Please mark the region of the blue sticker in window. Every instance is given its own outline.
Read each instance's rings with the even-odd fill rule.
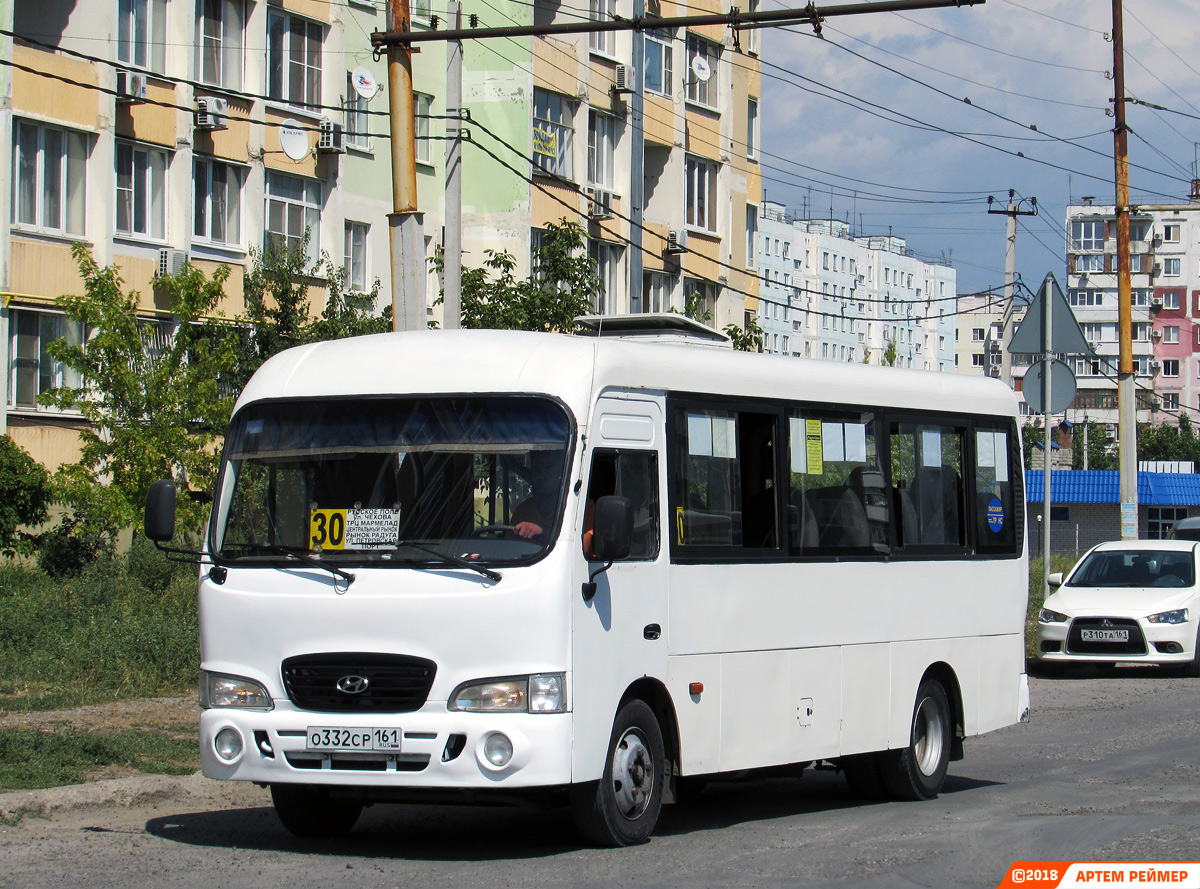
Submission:
[[[987,520],[989,527],[993,532],[998,533],[1002,530],[1004,523],[1004,508],[999,498],[994,497],[987,506]]]

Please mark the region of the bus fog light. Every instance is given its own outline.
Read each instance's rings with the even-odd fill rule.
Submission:
[[[213,743],[215,752],[220,759],[228,763],[232,763],[240,757],[243,751],[244,745],[241,735],[236,729],[228,727],[219,731],[215,737]]]
[[[505,735],[501,733],[492,733],[485,740],[483,749],[485,758],[493,767],[502,768],[508,765],[513,756],[513,746],[511,740]]]

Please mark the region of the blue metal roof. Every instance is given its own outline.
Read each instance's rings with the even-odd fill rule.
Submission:
[[[1068,504],[1077,503],[1107,503],[1116,504],[1120,502],[1120,489],[1119,472],[1114,470],[1053,470],[1051,482],[1052,503]],[[1138,472],[1138,502],[1143,505],[1162,506],[1187,506],[1200,505],[1200,474]],[[1026,470],[1026,497],[1029,502],[1043,502],[1043,470]]]

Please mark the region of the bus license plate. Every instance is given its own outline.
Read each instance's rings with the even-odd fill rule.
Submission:
[[[397,728],[359,727],[334,727],[308,726],[307,731],[307,749],[312,750],[337,751],[396,752],[400,751],[402,730]]]
[[[1083,629],[1081,633],[1082,642],[1108,642],[1123,643],[1128,642],[1130,632],[1126,629]]]

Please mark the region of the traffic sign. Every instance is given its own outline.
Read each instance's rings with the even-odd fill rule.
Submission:
[[[1063,412],[1073,402],[1077,389],[1076,379],[1073,372],[1069,366],[1061,360],[1053,359],[1051,363],[1051,383],[1050,404],[1047,411],[1044,401],[1044,386],[1043,377],[1046,361],[1039,361],[1030,366],[1024,377],[1022,391],[1026,402],[1035,413],[1045,413],[1054,414]]]
[[[1061,354],[1094,354],[1076,319],[1064,294],[1053,274],[1049,273],[1027,311],[1021,324],[1013,336],[1008,348],[1009,353],[1041,354],[1046,351],[1044,332],[1046,328],[1046,301],[1050,299],[1052,312],[1050,325],[1051,335],[1048,351]]]

